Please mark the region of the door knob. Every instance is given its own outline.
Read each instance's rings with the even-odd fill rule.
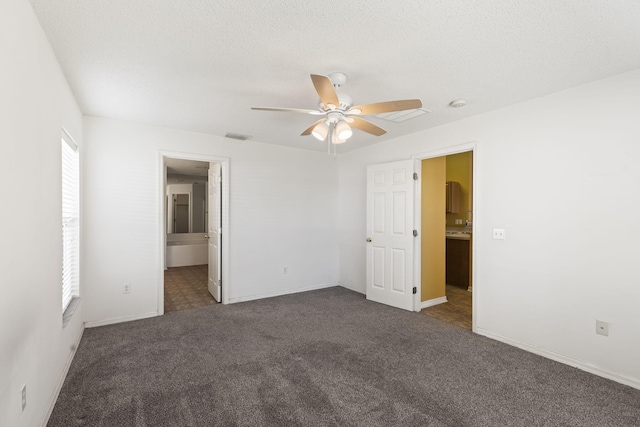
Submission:
[[[368,242],[372,242],[372,239],[371,238],[367,238],[366,241]]]

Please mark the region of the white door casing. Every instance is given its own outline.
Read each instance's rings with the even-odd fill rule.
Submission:
[[[370,300],[403,309],[413,311],[414,307],[413,289],[414,285],[414,195],[414,160],[405,160],[389,163],[367,166],[367,209],[366,228],[367,232],[366,263],[366,298]]]
[[[208,255],[208,290],[217,302],[222,302],[221,281],[221,230],[222,224],[221,187],[222,179],[220,163],[210,162],[208,173]]]

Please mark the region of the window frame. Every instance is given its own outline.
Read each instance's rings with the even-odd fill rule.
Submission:
[[[63,326],[67,323],[76,307],[79,296],[80,262],[80,159],[79,146],[63,127],[61,135],[61,212],[62,254],[61,279]]]

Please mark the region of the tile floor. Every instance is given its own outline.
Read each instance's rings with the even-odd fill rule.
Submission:
[[[209,293],[207,287],[208,266],[206,265],[176,267],[165,270],[165,313],[209,305],[217,303]],[[470,330],[472,329],[471,310],[472,293],[458,287],[446,284],[446,293],[448,302],[421,310],[421,313]]]
[[[462,288],[451,285],[446,285],[446,294],[448,302],[423,309],[421,313],[440,320],[471,330],[472,328],[472,293]]]
[[[164,307],[165,313],[203,306],[217,303],[208,291],[207,287],[208,277],[208,265],[204,265],[181,267],[175,267],[165,270],[164,277]]]

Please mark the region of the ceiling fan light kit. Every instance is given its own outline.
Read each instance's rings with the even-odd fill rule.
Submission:
[[[335,126],[331,135],[330,143],[334,145],[341,144],[347,141],[348,138],[341,138],[339,132],[338,132],[336,127]]]
[[[346,142],[353,134],[352,127],[377,136],[385,134],[386,130],[360,117],[366,115],[372,115],[407,110],[418,109],[422,107],[422,102],[418,99],[390,101],[371,104],[365,104],[353,106],[353,101],[347,94],[337,91],[347,80],[346,74],[338,72],[328,76],[312,74],[311,78],[320,99],[318,110],[311,110],[292,108],[264,107],[251,107],[255,110],[285,112],[295,112],[313,115],[326,116],[314,123],[300,135],[312,135],[322,142],[329,136],[328,143],[334,145]]]
[[[346,140],[350,138],[352,136],[353,132],[351,128],[347,123],[346,121],[342,120],[336,123],[336,128],[337,137],[342,140]]]
[[[314,137],[321,141],[325,140],[329,132],[329,127],[327,123],[323,120],[313,128],[312,132],[311,132]]]

